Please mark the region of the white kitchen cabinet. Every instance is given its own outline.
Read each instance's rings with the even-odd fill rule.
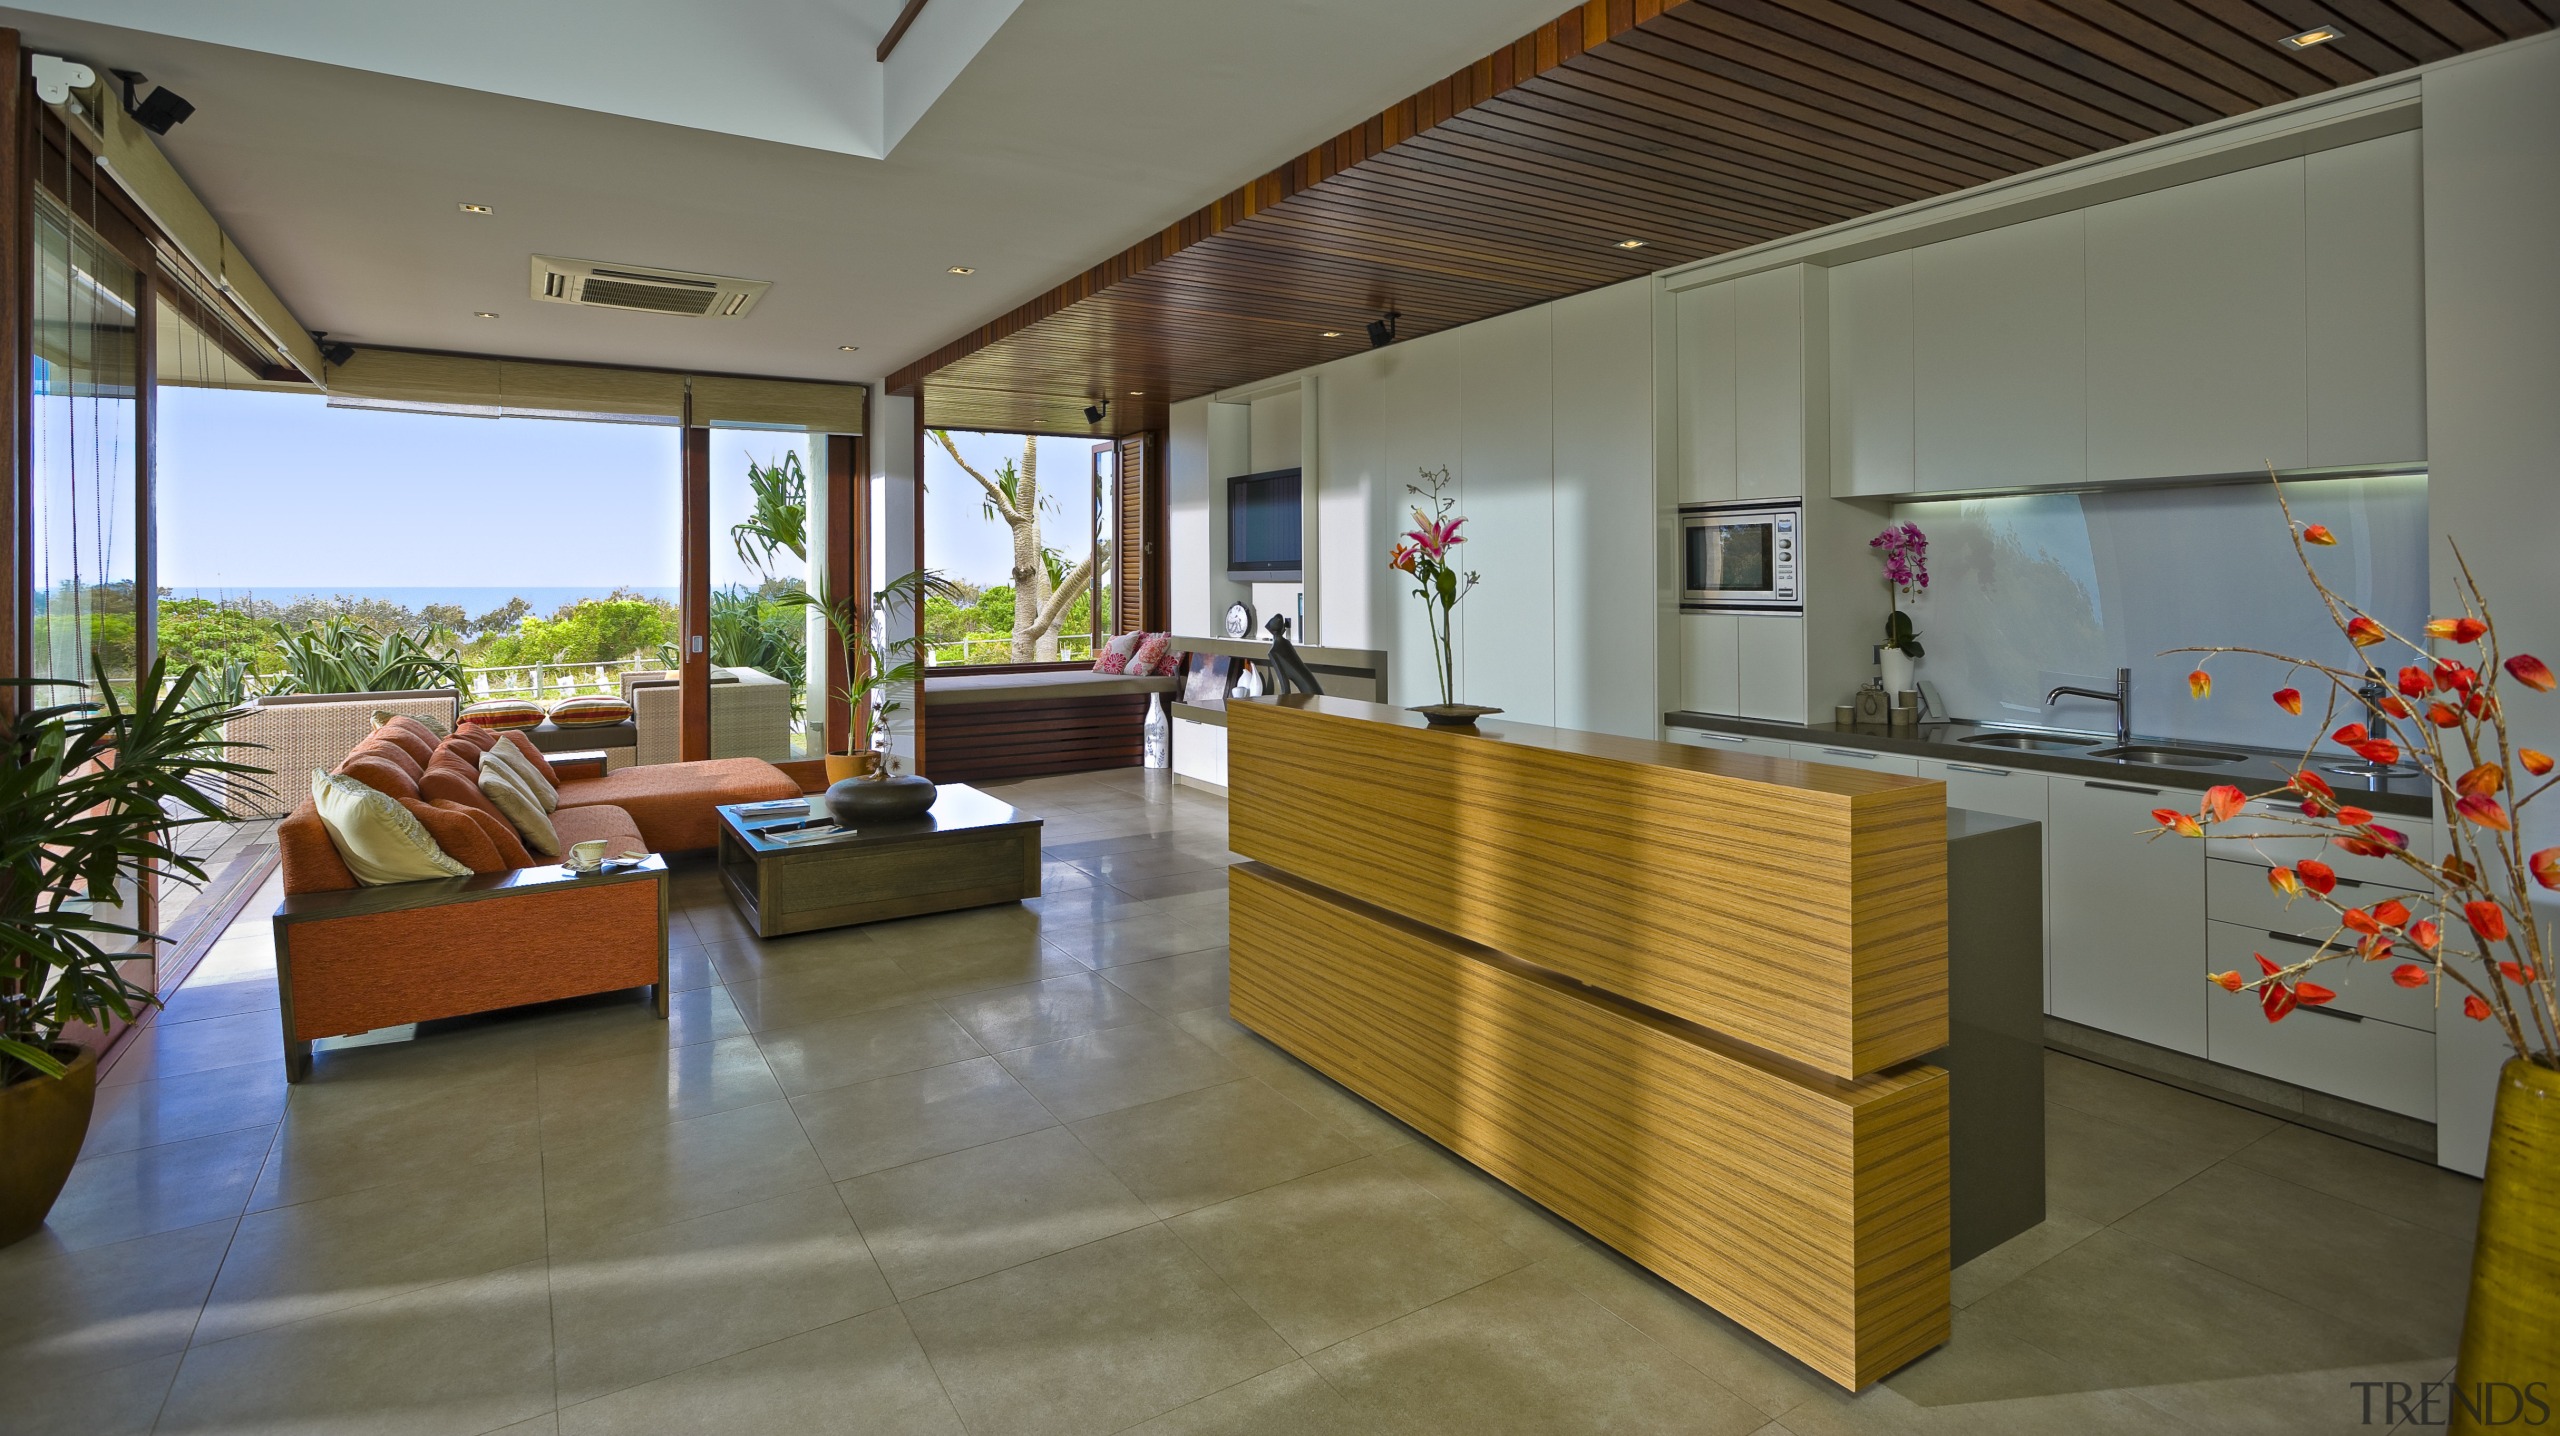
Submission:
[[[1912,252],[1915,489],[1925,492],[2074,485],[2088,477],[2088,295],[2082,214],[2072,211],[1924,246]]]
[[[2308,979],[2338,994],[2330,1005],[2343,1013],[2386,1021],[2405,1028],[2432,1032],[2437,1024],[2437,995],[2433,987],[2403,988],[2389,980],[2391,972],[2406,960],[2406,955],[2376,964],[2351,954],[2333,958],[2310,970]],[[2208,972],[2238,971],[2246,981],[2261,975],[2255,958],[2261,955],[2281,967],[2310,958],[2329,931],[2308,935],[2208,920]],[[2263,1021],[2253,994],[2230,994],[2216,989],[2208,995],[2210,1004],[2239,1000]],[[2452,989],[2458,1011],[2460,988]]]
[[[2191,792],[2056,775],[2048,779],[2047,880],[2051,917],[2051,1013],[2061,1018],[2200,1057],[2207,1056],[2205,960],[2205,857],[2202,843],[2173,837],[2145,840],[2154,807],[2191,807]]]
[[[1827,381],[1818,400],[1808,378],[1823,374],[1827,340],[1825,270],[1795,264],[1733,280],[1736,369],[1735,390],[1735,495],[1742,499],[1794,497],[1806,494],[1808,426],[1827,408]]]
[[[2423,263],[2418,132],[2407,132],[2312,154],[2305,159],[2306,261],[2308,317],[2308,464],[2316,466],[2419,461],[2426,457]]]
[[[1676,352],[1675,418],[1680,501],[1686,503],[1726,501],[1736,499],[1737,405],[1736,284],[1722,283],[1684,291],[1674,297]]]
[[[1754,735],[1685,728],[1672,728],[1667,730],[1670,741],[1717,751],[1744,752],[1770,758],[1794,758],[1793,745],[1787,740]]]
[[[1738,616],[1739,632],[1738,715],[1762,720],[1803,724],[1808,721],[1805,620],[1798,616],[1747,614]]]
[[[2088,477],[2095,482],[2303,467],[2309,457],[2304,160],[2296,158],[2090,207],[2085,212],[2088,309]]]
[[[1913,253],[1905,250],[1834,267],[1829,274],[1831,493],[1838,497],[1901,494],[1914,489],[1914,412]]]
[[[2225,993],[2202,982],[2206,972],[2237,970],[2254,979],[2258,972],[2253,953],[2266,947],[2265,934],[2216,922],[2207,961],[2190,972],[2196,987],[2210,995],[2207,1053],[2209,1060],[2427,1121],[2436,1115],[2434,1035],[2377,1014],[2403,1015],[2415,1007],[2422,1017],[2426,993],[2391,988],[2380,964],[2366,972],[2348,971],[2353,959],[2316,968],[2308,979],[2341,992],[2337,1002],[2301,1008],[2270,1024],[2254,995]],[[2270,951],[2266,956],[2280,964],[2292,960],[2288,954]],[[2392,1003],[2376,987],[2405,1000]]]
[[[1919,759],[1901,754],[1811,742],[1795,742],[1790,745],[1792,756],[1802,761],[1919,777]]]
[[[2313,937],[2325,936],[2336,928],[2336,913],[2307,893],[2288,901],[2267,884],[2267,865],[2208,859],[2207,914],[2210,919],[2249,928]],[[2414,886],[2401,882],[2341,877],[2333,895],[2348,906],[2368,908],[2395,898],[2422,912]]]
[[[1683,711],[1737,716],[1741,710],[1741,616],[1729,613],[1696,614],[1686,613],[1679,615],[1679,629],[1682,637],[1680,687]]]

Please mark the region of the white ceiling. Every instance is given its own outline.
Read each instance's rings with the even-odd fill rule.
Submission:
[[[885,70],[870,57],[899,0],[512,0],[448,0],[436,6],[273,0],[214,6],[182,0],[56,0],[60,15],[0,8],[28,45],[108,68],[140,69],[199,107],[162,147],[306,326],[359,342],[536,357],[840,379],[875,378],[993,318],[1331,135],[1555,17],[1558,0],[932,0]],[[533,252],[771,279],[774,291],[743,321],[707,321],[581,309],[530,300],[528,257]],[[867,83],[885,108],[877,159],[863,153],[860,96]],[[618,28],[607,45],[582,39],[609,20]],[[461,202],[494,205],[494,218],[462,215]],[[911,45],[920,67],[897,73]]]

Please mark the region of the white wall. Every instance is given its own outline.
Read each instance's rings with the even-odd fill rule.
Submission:
[[[1485,581],[1459,608],[1459,696],[1527,721],[1653,737],[1661,714],[1655,653],[1651,283],[1638,280],[1337,361],[1312,371],[1314,414],[1301,413],[1296,391],[1242,405],[1177,405],[1169,485],[1171,586],[1178,630],[1204,633],[1227,600],[1212,593],[1222,555],[1206,513],[1224,476],[1205,434],[1213,408],[1248,415],[1248,432],[1234,457],[1256,469],[1302,462],[1314,472],[1310,630],[1326,645],[1387,650],[1392,701],[1409,705],[1438,699],[1422,607],[1384,560],[1396,535],[1411,525],[1409,486],[1422,468],[1449,467],[1470,541],[1457,552]],[[1315,452],[1293,454],[1305,419]],[[1200,443],[1183,442],[1186,423],[1202,431]]]
[[[921,496],[915,469],[915,400],[885,395],[884,386],[874,386],[870,417],[872,431],[868,448],[877,504],[874,510],[876,578],[879,583],[909,573],[922,565],[915,543],[915,516]],[[892,717],[891,763],[901,771],[913,771],[913,735],[919,706],[911,689],[894,695],[902,710]],[[913,637],[918,616],[910,610],[892,620],[891,639]]]

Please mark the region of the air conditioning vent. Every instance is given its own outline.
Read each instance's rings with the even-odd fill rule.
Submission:
[[[771,282],[537,255],[532,257],[532,297],[549,302],[692,317],[739,318],[751,310],[769,288]]]

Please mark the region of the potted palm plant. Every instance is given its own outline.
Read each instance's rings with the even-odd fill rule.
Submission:
[[[152,1004],[156,996],[119,970],[119,952],[154,935],[125,920],[128,893],[150,867],[193,885],[205,882],[205,870],[170,841],[178,829],[224,816],[209,782],[248,783],[263,770],[227,758],[222,729],[229,705],[200,699],[193,665],[171,680],[164,659],[142,676],[129,705],[101,684],[97,699],[0,713],[0,1248],[41,1227],[79,1154],[93,1105],[98,1051],[91,1034]],[[20,689],[89,686],[41,680],[6,680]]]
[[[819,594],[795,591],[781,595],[781,601],[818,610],[844,649],[848,682],[840,693],[851,710],[868,716],[873,747],[862,755],[850,752],[850,733],[837,740],[844,748],[828,755],[829,810],[844,826],[921,814],[933,805],[935,785],[919,775],[894,775],[890,760],[895,719],[904,707],[895,694],[920,678],[926,639],[921,629],[904,639],[887,637],[888,619],[920,604],[923,595],[959,598],[962,592],[941,574],[919,569],[891,581],[860,607]]]

